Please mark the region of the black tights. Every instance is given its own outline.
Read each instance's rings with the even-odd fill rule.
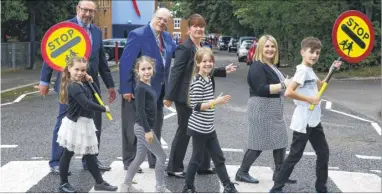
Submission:
[[[66,149],[65,147],[62,155],[60,159],[59,167],[60,171],[61,184],[67,183],[68,181],[68,174],[70,162],[71,159],[74,154],[75,153]],[[96,161],[96,155],[84,155],[84,159],[86,160],[86,163],[90,172],[95,180],[97,184],[104,182],[101,174]]]

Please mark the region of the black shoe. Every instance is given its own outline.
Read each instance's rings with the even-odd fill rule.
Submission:
[[[273,189],[273,188],[268,192],[271,193],[283,193],[285,192],[281,189]]]
[[[60,185],[58,189],[58,192],[63,193],[76,193],[76,191],[69,183],[65,183],[61,185]]]
[[[237,181],[243,182],[256,184],[260,181],[254,178],[250,175],[249,174],[248,172],[243,172],[239,169],[236,174],[235,179]]]
[[[296,184],[297,182],[297,180],[289,179],[286,181],[286,184]]]
[[[197,173],[199,175],[209,175],[216,174],[216,169],[214,168],[212,169],[198,170]]]
[[[150,170],[151,169],[155,169],[155,165],[149,165]]]
[[[198,193],[195,191],[195,187],[193,186],[191,186],[185,185],[182,191],[182,193]]]
[[[143,173],[143,169],[142,171],[141,167],[138,167],[137,173]],[[128,166],[124,166],[124,170],[128,170]]]
[[[229,183],[225,185],[224,184],[224,189],[223,193],[238,193],[238,192],[235,187],[234,185],[236,184],[238,185],[237,183],[233,183],[231,182]]]
[[[53,166],[55,167],[51,167],[50,170],[51,172],[57,175],[61,174],[60,173],[59,166]],[[68,170],[68,176],[72,175],[71,174],[70,170],[69,172]]]
[[[108,183],[104,181],[103,183],[97,184],[94,186],[94,190],[98,191],[102,190],[103,191],[115,191],[119,188],[117,186],[113,186]]]
[[[186,172],[174,172],[176,173],[172,172],[167,172],[168,176],[173,176],[177,178],[185,178],[186,174]]]

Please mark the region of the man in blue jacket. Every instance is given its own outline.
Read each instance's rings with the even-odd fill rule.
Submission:
[[[96,86],[96,90],[100,95],[100,84],[98,76],[98,72],[100,74],[109,92],[109,104],[116,98],[116,93],[114,87],[114,82],[104,54],[102,39],[102,31],[96,26],[91,23],[94,18],[96,10],[96,5],[93,1],[87,0],[80,0],[76,8],[77,16],[69,21],[77,24],[84,28],[90,37],[91,43],[91,55],[89,59],[89,65],[87,74],[91,76]],[[63,148],[58,145],[57,141],[57,134],[63,118],[66,115],[68,104],[59,104],[59,112],[53,134],[51,159],[50,159],[49,163],[52,173],[59,174],[59,161],[63,151]],[[49,85],[53,71],[54,70],[44,62],[42,67],[40,81],[39,90],[41,95],[46,96],[49,91]],[[96,133],[99,144],[100,140],[102,121],[102,116],[101,111],[97,113],[95,113],[94,122],[97,129]],[[61,78],[61,73],[58,71],[54,87],[55,92],[59,93]],[[106,171],[110,170],[111,168],[102,164],[100,161],[97,161],[99,168]],[[87,170],[86,162],[82,159],[83,168]]]
[[[176,46],[172,40],[171,35],[165,31],[167,25],[170,20],[171,14],[169,10],[165,8],[160,8],[155,13],[150,23],[134,30],[129,33],[126,46],[121,56],[120,63],[120,89],[119,91],[122,96],[122,139],[123,149],[122,154],[124,166],[126,170],[135,157],[136,151],[136,138],[134,134],[135,112],[134,90],[136,82],[134,72],[134,66],[136,59],[142,56],[149,56],[155,60],[155,74],[151,80],[151,84],[154,88],[156,92],[158,113],[157,111],[156,122],[153,131],[160,140],[161,136],[161,132],[163,121],[163,99],[166,89],[171,63],[172,55],[176,48]],[[154,155],[148,152],[149,167],[154,169],[156,160]],[[142,169],[138,169],[138,173],[142,173]]]

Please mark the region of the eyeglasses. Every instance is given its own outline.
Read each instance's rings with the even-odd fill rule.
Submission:
[[[88,13],[93,14],[97,11],[93,9],[88,9],[79,7],[82,13],[85,13],[90,12]]]
[[[168,22],[168,20],[162,17],[155,16],[158,20],[163,21],[166,25]]]

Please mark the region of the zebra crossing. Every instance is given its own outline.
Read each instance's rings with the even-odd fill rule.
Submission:
[[[17,192],[28,192],[29,189],[36,185],[41,184],[40,181],[50,173],[50,169],[46,160],[36,160],[32,161],[12,161],[3,165],[0,170],[0,193]],[[381,192],[381,173],[350,172],[337,170],[329,170],[329,179],[333,182],[341,192]],[[255,174],[260,183],[258,184],[251,184],[240,182],[236,187],[239,192],[269,192],[269,190],[273,185],[272,177],[273,173],[272,167],[262,166],[253,166],[250,170],[250,174]],[[134,187],[142,189],[146,192],[155,192],[155,170],[148,168],[148,164],[146,160],[141,166],[144,172],[144,173],[136,175],[134,179],[137,183]],[[118,186],[124,181],[126,171],[123,168],[123,164],[120,160],[116,160],[111,163],[112,170],[103,173],[103,178],[111,184]],[[231,179],[234,179],[237,169],[241,166],[237,165],[227,165],[227,170]],[[216,190],[215,192],[224,191],[222,186],[220,183],[220,190]],[[96,191],[92,187],[88,192],[92,193]],[[203,188],[198,188],[199,192],[203,191]],[[38,192],[47,192],[42,190]],[[172,191],[176,193],[180,191]]]

